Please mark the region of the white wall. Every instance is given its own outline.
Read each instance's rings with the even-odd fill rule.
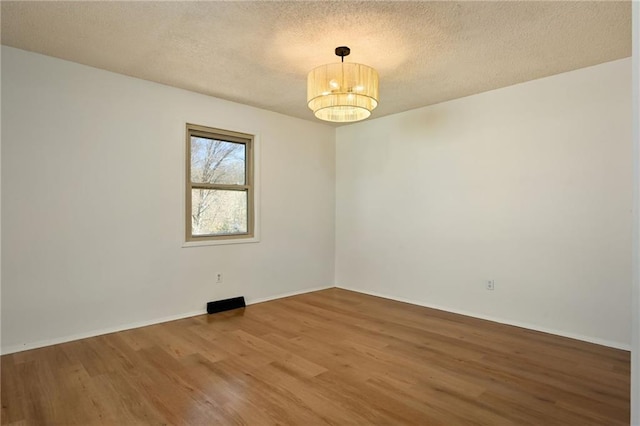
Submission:
[[[334,130],[329,127],[2,46],[2,349],[3,353],[204,311],[204,302],[243,294],[250,302],[333,285],[334,182],[337,188],[336,225],[337,285],[626,348],[630,347],[631,185],[630,60],[618,61],[337,129],[337,183],[334,179]],[[258,133],[261,144],[262,241],[257,244],[182,248],[184,122]],[[225,284],[212,285],[213,272],[224,272]],[[484,291],[484,279],[496,279],[496,291]]]
[[[334,285],[334,261],[335,131],[330,127],[7,47],[2,49],[2,351],[8,352],[150,322],[204,312],[207,301],[242,295],[249,302]],[[183,248],[185,122],[258,134],[261,151],[261,243]],[[214,272],[224,273],[224,284],[214,285]]]
[[[2,117],[0,113],[0,353],[1,355],[2,327],[1,308],[2,304],[1,300],[2,288],[2,273],[1,275],[2,267],[1,243],[2,239],[1,232],[2,227],[1,210],[2,212],[1,193],[1,176],[2,174],[1,169],[2,160],[1,162],[2,140]],[[2,85],[0,83],[0,112],[2,109],[2,100],[1,89]],[[0,53],[0,82],[1,80],[1,68],[2,62],[1,60],[2,56]],[[0,23],[1,21],[1,11],[0,13]]]
[[[633,182],[634,198],[633,237],[633,251],[632,255],[633,269],[633,305],[631,376],[632,387],[631,392],[631,424],[640,426],[640,3],[633,1],[632,8],[633,36],[633,126],[633,163],[634,167]]]
[[[432,106],[339,128],[336,135],[337,178],[336,209],[336,284],[342,287],[580,338],[629,349],[631,338],[631,202],[632,183],[631,150],[631,59],[624,59]],[[495,291],[485,290],[484,280],[495,279]]]

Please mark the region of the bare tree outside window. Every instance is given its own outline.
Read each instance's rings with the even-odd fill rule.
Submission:
[[[250,135],[238,134],[221,130],[204,128],[200,126],[187,125],[188,161],[188,192],[187,208],[189,220],[187,224],[187,239],[220,239],[252,236],[252,200],[251,139]]]

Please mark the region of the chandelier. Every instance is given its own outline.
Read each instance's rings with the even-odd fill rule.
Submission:
[[[362,64],[344,62],[344,57],[350,55],[350,49],[345,46],[335,48],[335,54],[341,58],[341,62],[328,64],[317,67],[308,73],[307,86],[307,99],[309,108],[313,111],[316,117],[322,120],[334,122],[352,122],[366,119],[371,115],[371,111],[378,106],[378,75],[375,69]]]

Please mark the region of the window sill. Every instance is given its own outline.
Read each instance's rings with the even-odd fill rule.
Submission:
[[[250,238],[238,238],[234,239],[214,240],[192,241],[184,242],[181,248],[186,248],[206,246],[227,245],[232,244],[236,244],[257,243],[261,240],[257,237],[252,237]]]

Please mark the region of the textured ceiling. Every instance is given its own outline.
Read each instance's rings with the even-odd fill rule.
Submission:
[[[348,45],[352,53],[346,60],[374,66],[380,74],[380,104],[373,114],[374,118],[629,56],[631,52],[631,2],[511,2],[379,2],[375,1],[261,2],[21,2],[1,1],[1,35],[3,44],[274,111],[310,120],[316,120],[306,105],[306,74],[315,66],[340,60],[333,53],[335,46]]]

